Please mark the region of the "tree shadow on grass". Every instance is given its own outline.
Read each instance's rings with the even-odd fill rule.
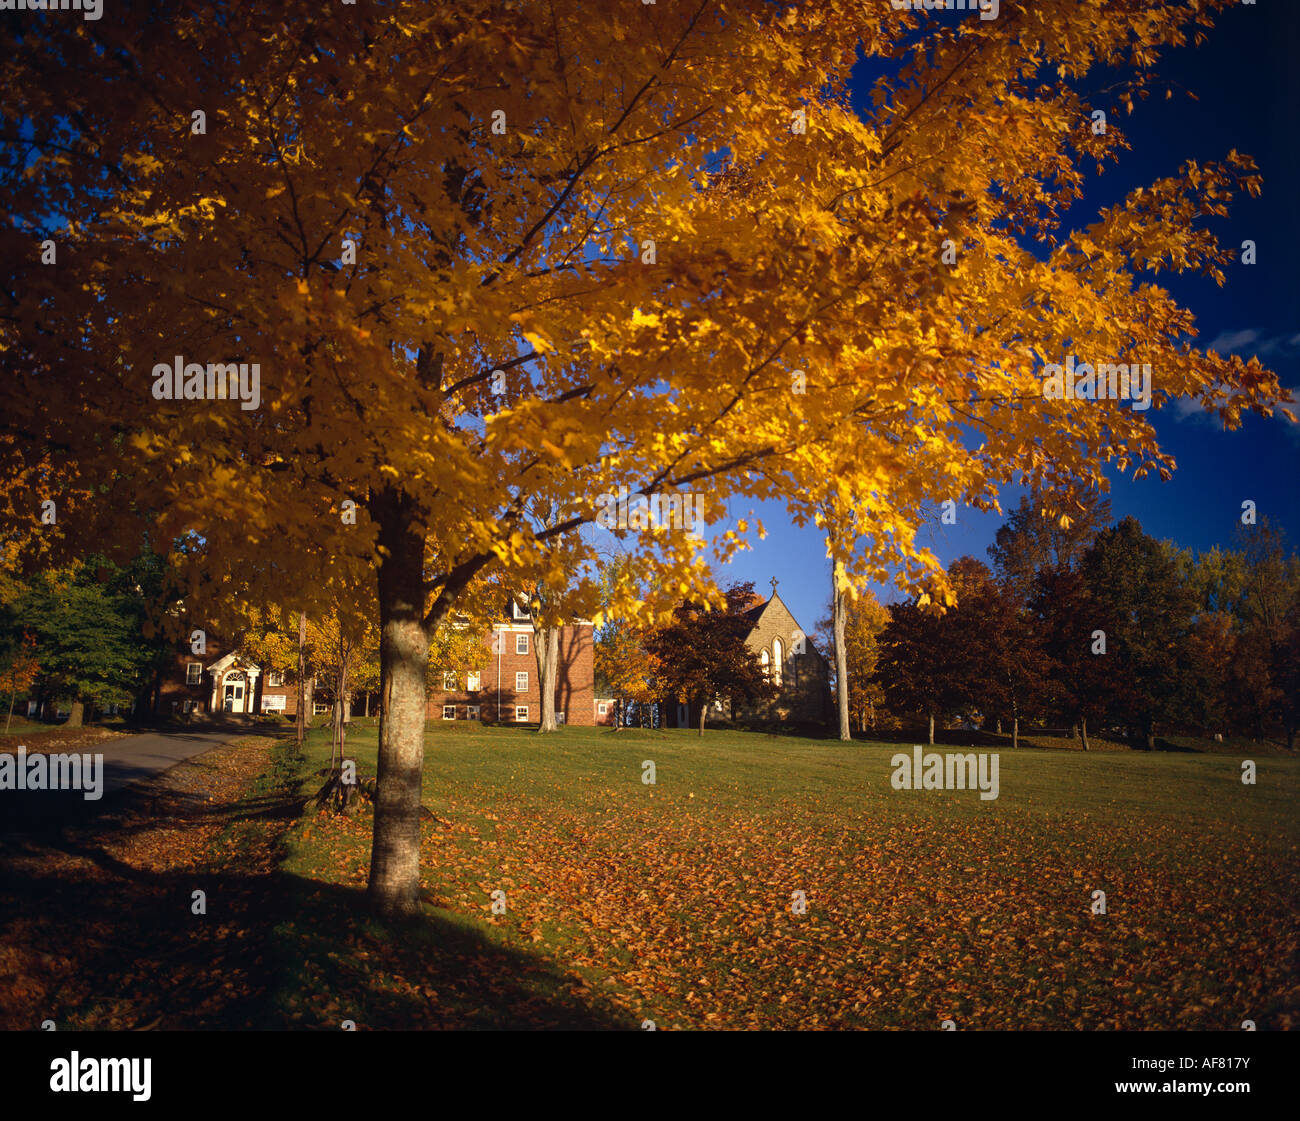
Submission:
[[[59,1028],[146,1029],[338,1029],[346,1019],[363,1029],[478,1028],[631,1029],[637,1019],[539,953],[500,941],[467,918],[431,908],[405,923],[384,923],[368,914],[361,890],[282,873],[282,834],[296,819],[300,798],[284,788],[233,803],[211,804],[202,794],[152,790],[93,803],[76,796],[40,805],[23,800],[26,814],[8,815],[0,828],[0,1029],[31,1029],[52,1018]],[[182,855],[165,846],[186,844],[185,825],[244,826],[222,836],[255,842],[260,856],[244,858],[238,846],[213,857],[200,845],[196,865],[157,872]],[[206,914],[193,914],[194,891],[204,891]]]
[[[293,1025],[337,1029],[344,1020],[353,1020],[359,1029],[523,1029],[624,1030],[637,1028],[639,1020],[540,954],[497,940],[469,919],[428,907],[420,917],[389,923],[368,915],[363,891],[285,875],[292,902],[286,921],[275,931],[284,986],[268,1016]],[[323,1006],[336,1012],[337,1020],[319,1014]],[[297,1003],[300,1016],[289,1011]]]

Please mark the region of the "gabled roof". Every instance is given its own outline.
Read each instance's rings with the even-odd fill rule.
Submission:
[[[803,628],[787,605],[780,598],[779,594],[774,590],[773,595],[766,600],[762,600],[740,613],[751,622],[751,631],[758,626],[763,616],[775,602],[779,602],[804,638],[806,651],[822,657],[821,653],[814,646],[811,635]]]
[[[238,651],[233,651],[206,667],[206,671],[216,674],[224,672],[237,662],[260,675],[262,668],[242,657]]]

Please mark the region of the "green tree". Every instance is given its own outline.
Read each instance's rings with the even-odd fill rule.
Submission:
[[[1182,720],[1181,700],[1191,671],[1187,641],[1195,614],[1195,600],[1192,587],[1182,579],[1175,551],[1143,533],[1137,520],[1129,516],[1115,526],[1102,531],[1082,560],[1082,570],[1097,613],[1094,628],[1105,632],[1105,651],[1102,664],[1109,680],[1113,714],[1128,726],[1132,742],[1154,750],[1156,725]]]
[[[144,600],[136,594],[129,574],[98,558],[69,570],[43,573],[33,577],[12,605],[12,625],[35,638],[35,652],[41,668],[38,679],[42,693],[51,699],[66,698],[71,702],[70,726],[81,725],[87,704],[97,709],[111,705],[130,706],[148,685],[156,658],[155,649],[141,636],[146,612]]]
[[[1090,750],[1089,724],[1111,709],[1114,663],[1099,651],[1099,637],[1096,633],[1103,625],[1103,610],[1093,598],[1083,573],[1079,567],[1050,567],[1037,574],[1030,604],[1034,625],[1045,655],[1044,695],[1047,706],[1063,716],[1080,734],[1084,751]]]

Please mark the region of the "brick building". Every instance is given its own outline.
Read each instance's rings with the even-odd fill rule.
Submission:
[[[481,670],[466,673],[444,672],[441,681],[433,680],[426,710],[428,719],[487,721],[497,723],[527,723],[539,721],[541,700],[533,624],[527,614],[512,604],[510,621],[495,623],[485,639],[487,657]],[[557,723],[592,727],[597,721],[594,682],[594,639],[592,623],[582,621],[561,627],[555,701]]]
[[[216,713],[243,715],[274,712],[289,716],[297,715],[297,684],[289,675],[264,670],[221,639],[208,636],[204,655],[196,655],[187,650],[177,654],[160,679],[156,712],[161,715],[206,715]],[[308,682],[307,695],[314,708],[314,682]]]
[[[541,712],[534,629],[530,617],[512,604],[507,619],[494,624],[486,636],[482,670],[461,674],[431,672],[426,712],[428,719],[521,723],[537,722]],[[265,670],[228,643],[208,636],[206,654],[178,653],[160,680],[156,710],[161,715],[205,715],[223,713],[239,716],[274,712],[290,717],[297,715],[297,686],[292,677]],[[561,627],[555,701],[558,722],[592,727],[597,721],[594,676],[592,623],[582,621]],[[309,709],[316,714],[329,710],[314,682],[307,683]],[[358,699],[353,697],[353,715],[358,711]]]

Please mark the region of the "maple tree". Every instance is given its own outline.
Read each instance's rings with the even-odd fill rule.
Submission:
[[[330,680],[333,697],[333,741],[337,746],[339,759],[343,759],[346,725],[350,718],[355,676],[362,665],[378,666],[378,630],[363,616],[350,617],[336,610],[308,621],[308,638],[314,668]]]
[[[240,629],[238,644],[242,653],[263,670],[288,675],[296,675],[298,660],[298,620],[296,614],[274,607],[262,608],[251,604],[246,612],[247,623]]]
[[[1020,719],[1037,708],[1046,670],[1039,637],[1028,614],[1007,585],[996,582],[987,566],[971,556],[956,559],[947,571],[958,598],[956,607],[939,622],[947,655],[946,673],[952,695],[968,711],[979,709],[987,717],[992,711],[1011,716],[1012,746],[1018,748]]]
[[[1247,156],[1186,165],[1067,232],[1060,216],[1082,194],[1085,167],[1114,160],[1126,144],[1117,121],[1098,135],[1081,81],[1096,68],[1118,66],[1117,103],[1144,93],[1162,50],[1199,36],[1228,0],[1164,7],[1047,2],[957,24],[844,0],[804,7],[758,0],[616,5],[370,4],[325,11],[313,0],[283,0],[270,23],[256,6],[142,5],[120,20],[6,22],[0,33],[0,173],[10,205],[0,244],[5,267],[0,392],[0,526],[19,535],[32,565],[149,535],[164,544],[189,613],[219,619],[231,590],[315,613],[338,586],[374,586],[380,613],[383,723],[369,893],[381,912],[415,911],[428,643],[474,580],[497,571],[511,587],[560,586],[551,545],[593,519],[598,495],[617,485],[641,495],[692,489],[710,517],[732,496],[782,499],[795,519],[814,518],[834,466],[834,520],[876,535],[843,559],[849,582],[934,580],[934,595],[949,598],[941,566],[916,536],[928,503],[952,498],[986,510],[1013,475],[1068,490],[1105,468],[1171,469],[1148,420],[1124,402],[1044,399],[1041,367],[1069,352],[1154,366],[1161,394],[1195,397],[1234,427],[1245,408],[1267,414],[1284,395],[1269,371],[1189,345],[1192,318],[1145,271],[1198,269],[1220,281],[1234,254],[1204,226],[1259,181]],[[625,530],[638,581],[719,600],[690,532]],[[846,84],[859,57],[881,72],[868,107],[851,106]],[[714,538],[724,562],[751,531],[744,520]],[[541,529],[524,515],[531,502],[555,503],[561,520]],[[237,391],[225,367],[246,364]]]

